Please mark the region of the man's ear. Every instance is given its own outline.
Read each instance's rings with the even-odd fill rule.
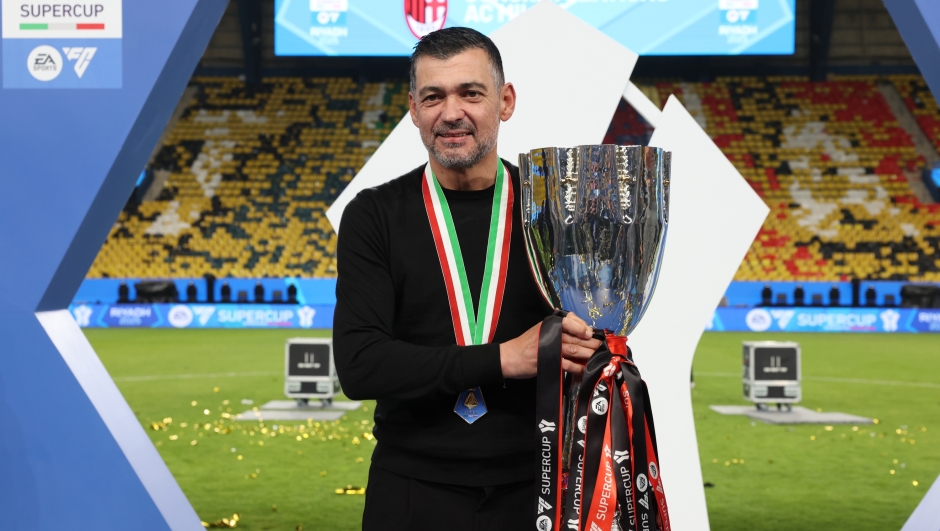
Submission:
[[[415,98],[413,92],[409,91],[409,112],[414,125],[417,127],[419,126],[417,117],[416,108],[416,103]]]
[[[506,121],[513,115],[516,101],[516,94],[514,86],[510,83],[506,82],[503,86],[500,92],[500,120]]]

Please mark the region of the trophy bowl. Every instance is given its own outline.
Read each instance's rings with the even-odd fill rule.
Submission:
[[[617,336],[627,336],[639,322],[655,290],[667,232],[671,152],[644,146],[585,145],[571,148],[540,148],[519,155],[524,232],[533,273],[544,296],[553,307],[574,313],[596,328]]]

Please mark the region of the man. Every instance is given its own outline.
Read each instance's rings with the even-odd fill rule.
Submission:
[[[469,28],[449,28],[429,34],[416,45],[411,61],[410,114],[429,153],[429,162],[384,185],[361,192],[345,209],[337,251],[338,275],[334,336],[337,370],[346,395],[353,399],[377,399],[374,432],[377,442],[372,459],[363,522],[363,530],[516,530],[530,527],[534,508],[538,452],[534,422],[539,321],[551,312],[531,276],[522,232],[518,169],[498,157],[496,147],[499,124],[512,116],[517,96],[511,83],[505,83],[500,55],[492,40]],[[564,320],[563,368],[576,372],[599,345],[584,322],[571,314]]]

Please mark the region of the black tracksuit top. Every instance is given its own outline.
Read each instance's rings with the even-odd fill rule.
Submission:
[[[552,312],[540,293],[529,268],[521,224],[518,168],[503,162],[512,179],[514,199],[509,263],[499,322],[490,345],[457,346],[444,279],[421,192],[424,165],[386,184],[360,192],[344,210],[337,248],[338,273],[334,322],[334,356],[343,391],[351,399],[377,399],[374,434],[377,440],[372,464],[401,475],[429,481],[466,486],[490,486],[532,479],[536,476],[537,442],[535,423],[536,379],[502,379],[498,345],[520,335]],[[457,233],[474,304],[478,304],[484,268],[490,218],[495,185],[480,191],[444,190]],[[460,392],[480,385],[488,412],[471,426],[453,412]]]

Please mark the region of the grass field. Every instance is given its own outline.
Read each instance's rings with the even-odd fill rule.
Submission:
[[[704,480],[714,485],[706,491],[712,530],[852,529],[857,530],[899,529],[940,471],[940,337],[924,335],[770,334],[706,333],[697,350],[694,366],[696,379],[693,400]],[[239,512],[239,527],[249,530],[358,529],[364,498],[358,495],[336,495],[334,490],[348,485],[365,486],[371,452],[372,403],[334,423],[265,423],[232,421],[228,416],[283,396],[283,347],[285,338],[318,333],[276,330],[184,330],[116,329],[85,332],[202,520],[212,522]],[[865,426],[773,426],[711,412],[709,404],[745,404],[740,397],[740,343],[748,339],[796,340],[803,346],[804,406],[877,418],[880,424]],[[664,471],[667,493],[669,477],[682,471]]]

